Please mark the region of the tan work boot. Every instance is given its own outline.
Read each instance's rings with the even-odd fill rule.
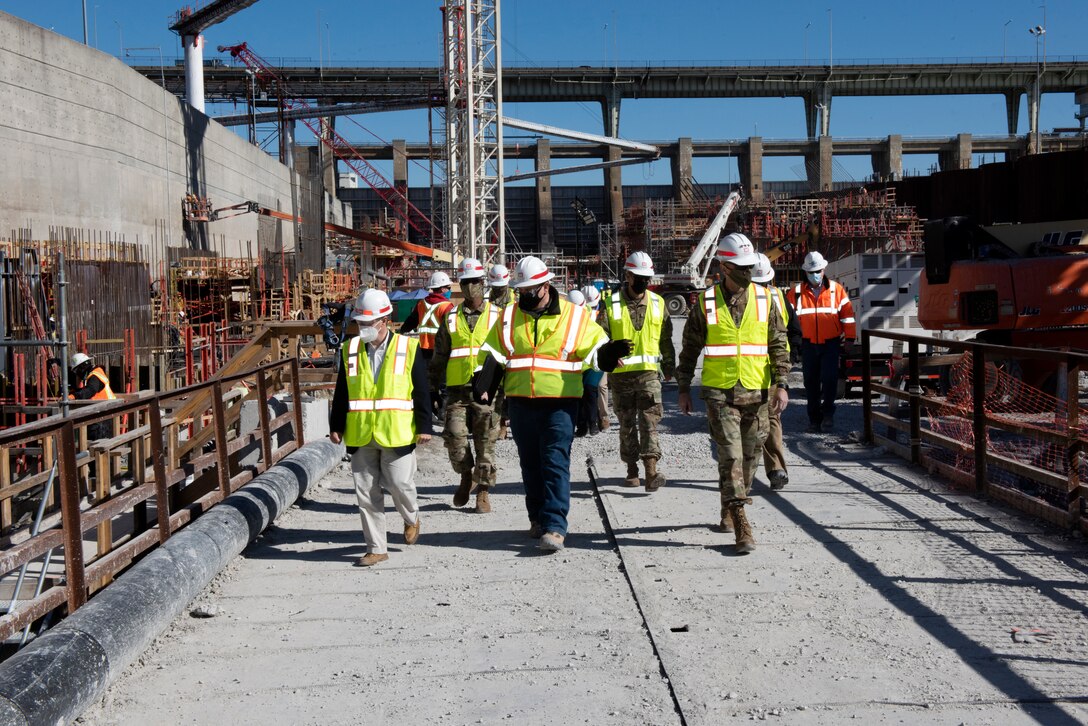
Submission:
[[[489,487],[480,487],[477,492],[476,498],[475,509],[476,513],[481,514],[491,513],[491,506],[489,500]]]
[[[417,514],[416,523],[411,525],[406,524],[404,528],[404,536],[407,545],[413,545],[418,541],[420,530],[421,520],[421,516]]]
[[[358,558],[355,563],[355,566],[362,567],[370,567],[382,562],[387,561],[389,558],[388,554],[384,553],[370,553]]]
[[[473,475],[472,469],[461,474],[461,481],[459,487],[455,493],[453,499],[454,506],[459,507],[465,506],[468,502],[470,494],[474,488]]]
[[[637,462],[629,462],[627,465],[627,475],[624,481],[623,485],[627,487],[637,487],[641,485]]]
[[[666,478],[657,471],[657,459],[653,458],[643,458],[646,475],[646,480],[645,487],[647,492],[653,492],[666,484]]]
[[[750,524],[747,519],[744,509],[744,505],[738,505],[731,508],[732,523],[734,527],[735,533],[736,550],[737,554],[746,554],[755,550],[756,545]]]

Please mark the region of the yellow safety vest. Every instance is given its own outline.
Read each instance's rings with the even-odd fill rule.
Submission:
[[[599,347],[608,342],[605,332],[592,318],[592,313],[584,308],[559,299],[560,315],[543,315],[537,320],[526,314],[517,305],[504,308],[500,324],[492,328],[480,350],[480,365],[487,354],[506,367],[504,385],[506,396],[537,398],[582,398],[582,372],[586,367],[595,367],[595,355]],[[534,324],[536,328],[536,342],[534,346]]]
[[[739,328],[734,324],[719,284],[701,294],[707,325],[706,345],[703,350],[704,358],[702,385],[706,387],[729,390],[739,382],[748,390],[767,390],[771,381],[768,341],[770,296],[767,289],[752,283],[748,289],[748,300]]]
[[[411,372],[419,345],[417,340],[391,332],[385,355],[376,382],[365,346],[359,337],[353,337],[343,348],[343,361],[346,376],[349,402],[343,441],[348,446],[364,446],[373,441],[379,446],[390,448],[405,446],[414,442],[417,433],[412,397],[413,389]]]
[[[620,291],[610,292],[604,303],[609,319],[609,327],[612,339],[628,339],[633,341],[633,352],[622,359],[623,364],[615,369],[615,373],[659,370],[660,360],[660,340],[665,314],[665,307],[663,297],[647,290],[647,309],[642,328],[636,332],[627,306],[622,300]]]
[[[789,324],[789,316],[785,301],[785,295],[780,287],[774,286],[767,287],[772,293],[772,297],[779,312],[784,327]],[[787,340],[786,350],[789,351],[790,347]]]
[[[473,373],[478,369],[477,360],[480,348],[490,330],[496,323],[501,312],[500,306],[486,302],[473,329],[469,327],[467,317],[460,305],[449,312],[445,318],[451,341],[451,348],[446,367],[446,386],[464,386],[471,380]]]

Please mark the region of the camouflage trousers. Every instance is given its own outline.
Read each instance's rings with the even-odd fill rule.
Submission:
[[[768,435],[763,446],[763,458],[765,471],[768,475],[773,471],[788,472],[785,460],[785,453],[783,437],[783,431],[780,413],[774,413],[768,412]],[[769,399],[774,401],[775,393],[775,387],[771,387]]]
[[[729,506],[735,503],[750,503],[748,495],[758,464],[759,454],[768,434],[769,424],[768,404],[764,402],[737,406],[726,402],[724,398],[708,397],[706,401],[710,434],[718,448],[719,485],[723,518]]]
[[[493,486],[496,479],[496,469],[494,453],[495,431],[498,427],[498,419],[492,407],[476,403],[472,396],[472,386],[449,387],[446,405],[443,438],[454,471],[460,474],[471,471],[478,486]]]
[[[648,379],[644,376],[637,380],[625,380],[624,375],[611,375],[610,382],[612,405],[619,422],[620,459],[625,463],[635,463],[640,459],[652,458],[658,461],[661,457],[661,450],[658,438],[657,429],[663,415],[661,382],[655,378]]]

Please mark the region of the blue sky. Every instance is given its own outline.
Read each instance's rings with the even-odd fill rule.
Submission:
[[[874,2],[797,2],[730,3],[684,0],[665,3],[642,0],[503,0],[504,61],[520,65],[682,62],[701,63],[797,59],[826,64],[830,45],[836,63],[872,58],[935,59],[1003,57],[1034,61],[1036,45],[1027,27],[1043,23],[1044,7],[1038,0]],[[285,57],[300,62],[357,65],[438,64],[441,44],[440,3],[436,0],[373,1],[369,0],[263,0],[206,33],[209,58],[217,45],[246,41],[265,58]],[[639,140],[743,138],[757,133],[765,138],[800,138],[806,134],[800,99],[781,99],[649,100],[625,101],[621,113],[621,136]],[[831,135],[844,137],[923,136],[1006,134],[1004,98],[997,96],[836,98],[832,108]],[[124,48],[159,46],[167,60],[180,56],[180,42],[167,28],[180,4],[143,0],[87,0],[90,43],[115,56]],[[1088,56],[1088,0],[1052,0],[1046,3],[1046,56]],[[75,0],[0,0],[0,9],[81,41],[83,33],[81,4]],[[509,104],[506,114],[600,134],[600,108],[593,104]],[[381,138],[425,139],[427,123],[424,111],[359,116],[356,121]],[[1076,125],[1071,94],[1044,96],[1041,122],[1044,129]],[[736,165],[728,160],[695,160],[694,177],[703,182],[737,181]],[[625,184],[668,183],[668,162],[624,168]],[[766,179],[799,179],[801,159],[774,159],[766,161]],[[836,179],[861,179],[871,171],[867,159],[839,158]],[[355,122],[339,121],[338,129],[351,139],[371,139]],[[556,184],[598,182],[600,173],[555,177]],[[904,166],[924,171],[934,159],[910,156]],[[1021,106],[1020,132],[1027,128],[1026,103]],[[130,54],[157,57],[157,51],[140,50]],[[300,126],[299,140],[309,132]]]

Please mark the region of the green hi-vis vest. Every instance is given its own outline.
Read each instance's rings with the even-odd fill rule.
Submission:
[[[596,351],[608,341],[604,331],[592,318],[592,313],[585,308],[559,299],[560,315],[543,315],[537,320],[526,314],[517,305],[503,309],[501,323],[492,328],[480,350],[480,363],[489,354],[505,367],[504,389],[507,397],[554,398],[582,398],[582,371],[596,365]],[[536,342],[534,346],[534,324],[536,328]]]
[[[747,288],[748,300],[739,328],[734,323],[718,284],[701,294],[707,325],[706,345],[703,350],[704,358],[702,385],[706,387],[729,390],[739,382],[748,390],[768,390],[771,380],[768,342],[769,332],[769,311],[771,300],[769,292],[759,285],[752,284]]]
[[[785,301],[785,295],[782,290],[776,286],[771,286],[767,288],[771,293],[773,300],[778,310],[784,327],[789,324],[789,316]],[[790,347],[787,341],[786,349],[789,351]]]
[[[451,349],[446,368],[446,385],[450,387],[467,385],[478,367],[477,360],[480,348],[486,338],[488,333],[497,321],[501,312],[501,307],[487,301],[481,312],[474,328],[469,327],[467,318],[461,306],[457,306],[447,314],[445,319],[451,342]]]
[[[634,341],[632,353],[622,359],[622,365],[616,368],[614,373],[621,373],[659,370],[661,357],[660,350],[660,338],[665,316],[665,307],[663,297],[647,290],[647,309],[642,328],[636,331],[632,322],[628,308],[621,298],[621,294],[619,290],[611,292],[604,301],[604,307],[609,317],[609,327],[612,340],[625,339]]]
[[[378,378],[374,377],[366,347],[358,337],[353,337],[343,348],[343,364],[345,368],[349,402],[343,441],[348,446],[364,446],[373,441],[380,447],[393,448],[409,445],[415,441],[416,431],[412,397],[413,389],[411,372],[419,344],[417,340],[391,332]]]

